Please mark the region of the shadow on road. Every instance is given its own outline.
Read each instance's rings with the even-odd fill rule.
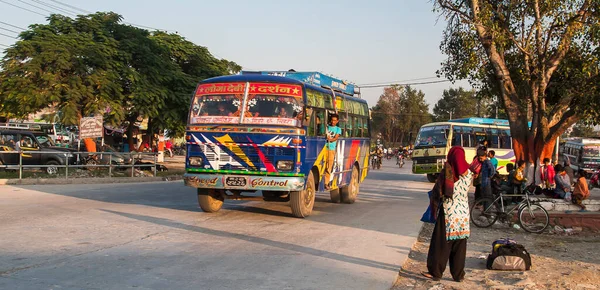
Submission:
[[[171,220],[149,216],[101,209],[102,211],[132,219],[168,227],[220,237],[236,239],[243,241],[265,245],[309,255],[326,258],[349,263],[375,268],[392,271],[397,271],[399,270],[397,265],[390,264],[339,254],[307,247],[283,242],[275,241],[259,237],[211,229],[203,227],[184,224]]]
[[[429,184],[421,182],[426,180],[424,176],[410,174],[410,167],[401,169],[387,165],[380,170],[372,171],[364,182],[360,185],[361,191],[355,204],[335,204],[330,201],[328,192],[318,192],[313,215],[309,217],[311,221],[389,233],[396,234],[398,229],[395,223],[407,223],[418,222],[418,218],[402,220],[413,211],[421,211],[425,209]],[[261,218],[277,217],[293,218],[288,202],[262,202],[238,200],[226,200],[220,213],[206,214],[198,207],[196,194],[194,189],[186,187],[180,182],[159,182],[157,183],[122,184],[64,185],[40,186],[21,186],[19,187],[57,195],[109,203],[138,205],[204,214],[208,217],[219,219],[228,219],[235,218],[223,212],[238,212],[265,215]],[[376,215],[388,215],[387,225],[374,224],[368,219]],[[339,217],[351,211],[354,218],[345,218]]]

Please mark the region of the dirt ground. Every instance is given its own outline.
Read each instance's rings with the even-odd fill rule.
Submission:
[[[530,234],[520,229],[511,228],[505,224],[496,224],[490,228],[482,229],[471,225],[471,235],[468,241],[468,245],[465,280],[460,283],[453,281],[447,268],[441,281],[433,281],[422,276],[420,271],[426,271],[426,257],[433,228],[432,224],[425,224],[422,229],[417,243],[413,247],[408,259],[399,273],[399,277],[394,285],[393,289],[600,289],[600,234],[578,233],[568,236],[564,234],[553,234],[552,231],[541,234]],[[491,250],[491,244],[495,239],[509,237],[524,245],[532,257],[532,269],[526,272],[502,271],[486,270],[486,259]]]

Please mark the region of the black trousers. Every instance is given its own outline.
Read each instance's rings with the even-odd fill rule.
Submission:
[[[441,278],[448,262],[449,262],[451,275],[455,281],[459,281],[463,279],[465,275],[465,270],[464,272],[467,246],[467,239],[462,239],[446,241],[446,235],[444,211],[442,207],[438,216],[432,236],[428,253],[427,264],[428,271],[434,278]]]

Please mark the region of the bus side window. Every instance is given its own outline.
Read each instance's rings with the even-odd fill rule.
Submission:
[[[487,129],[488,147],[491,148],[500,148],[499,143],[499,130],[497,129]]]
[[[369,124],[369,120],[365,117],[363,117],[362,120],[363,128],[362,133],[362,137],[370,137]]]
[[[354,119],[355,123],[353,133],[353,137],[362,137],[361,130],[362,132],[362,119],[359,117],[357,115]]]
[[[453,126],[452,147],[453,146],[463,146],[462,143],[462,132],[461,127],[455,126]]]
[[[307,136],[313,137],[317,135],[316,132],[316,123],[315,119],[316,114],[307,114],[307,117],[309,117],[309,121],[308,128]],[[309,109],[312,113],[313,109],[312,108],[310,109],[306,108],[308,113]]]
[[[325,135],[325,129],[327,124],[326,123],[325,114],[324,110],[319,109],[315,109],[315,122],[316,136],[320,136],[324,137]]]
[[[345,137],[353,137],[353,131],[354,117],[350,115],[348,115],[348,119],[346,123],[346,128]]]
[[[347,137],[347,130],[346,125],[347,121],[346,118],[346,114],[342,113],[339,113],[338,116],[339,116],[338,119],[339,119],[338,126],[341,130],[342,133],[341,133],[340,137]]]

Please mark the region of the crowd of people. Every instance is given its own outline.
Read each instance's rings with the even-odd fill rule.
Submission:
[[[445,164],[437,179],[433,189],[430,193],[430,208],[435,223],[427,258],[427,271],[421,272],[423,276],[437,281],[441,278],[449,261],[451,275],[455,281],[460,282],[464,279],[467,241],[470,234],[470,227],[468,191],[472,183],[475,187],[475,199],[486,197],[493,198],[494,192],[499,189],[512,194],[517,193],[522,193],[527,183],[525,175],[526,163],[523,159],[514,164],[510,163],[506,165],[508,177],[504,184],[494,190],[493,186],[498,168],[498,161],[493,150],[488,150],[483,142],[476,151],[476,155],[470,164],[466,162],[464,149],[459,146],[452,147],[448,153]],[[577,171],[577,175],[572,171],[568,158],[564,164],[551,165],[550,159],[545,158],[536,171],[536,181],[532,184],[548,195],[571,201],[583,211],[587,210],[581,202],[589,197],[589,191],[585,171],[581,169]]]

